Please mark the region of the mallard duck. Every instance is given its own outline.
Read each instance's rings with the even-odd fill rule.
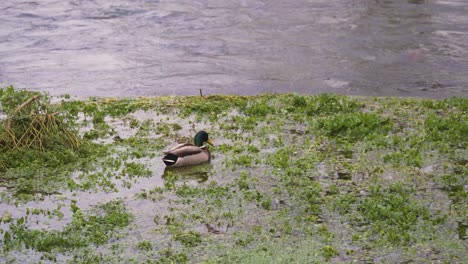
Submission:
[[[196,165],[211,161],[211,154],[206,144],[207,143],[213,145],[213,144],[209,138],[207,132],[203,131],[199,131],[194,138],[194,144],[189,143],[181,144],[166,152],[164,152],[164,156],[162,159],[167,167],[178,167]]]

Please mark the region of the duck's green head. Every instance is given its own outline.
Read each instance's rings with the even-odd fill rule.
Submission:
[[[207,143],[211,145],[213,145],[212,141],[209,139],[208,134],[208,133],[204,131],[200,131],[195,135],[194,140],[195,145],[200,147]]]

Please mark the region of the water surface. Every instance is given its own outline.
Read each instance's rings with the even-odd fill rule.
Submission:
[[[102,0],[52,0],[30,1],[5,0],[0,2],[0,85],[7,85],[59,94],[67,93],[78,96],[119,96],[188,95],[202,93],[251,94],[270,92],[293,92],[306,93],[335,92],[343,94],[437,97],[468,96],[468,0],[297,0],[293,1],[277,0],[159,0],[108,1]]]

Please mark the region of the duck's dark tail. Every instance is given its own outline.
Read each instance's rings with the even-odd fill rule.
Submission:
[[[167,153],[162,159],[166,166],[170,166],[174,165],[177,161],[178,160],[178,156],[175,155],[171,153]]]

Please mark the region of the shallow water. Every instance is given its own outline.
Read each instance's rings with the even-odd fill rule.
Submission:
[[[316,248],[306,250],[307,257],[314,258],[308,252],[320,251],[324,243],[337,245],[339,254],[331,259],[332,263],[345,262],[389,262],[396,263],[407,262],[424,263],[428,260],[451,263],[463,258],[466,235],[466,224],[461,203],[453,201],[440,179],[456,164],[448,155],[466,157],[463,149],[452,150],[449,155],[437,149],[422,150],[425,166],[421,168],[408,165],[387,162],[383,153],[406,148],[404,144],[400,147],[395,145],[373,150],[363,142],[344,143],[320,136],[318,131],[310,133],[305,123],[294,122],[288,111],[272,111],[275,115],[258,118],[258,125],[249,132],[244,130],[242,118],[247,117],[242,109],[226,112],[220,111],[218,117],[210,121],[212,113],[184,118],[172,111],[166,115],[156,107],[152,110],[139,110],[118,118],[105,117],[105,121],[110,127],[107,133],[96,141],[106,144],[115,144],[108,154],[124,163],[129,162],[143,164],[152,172],[148,175],[139,177],[125,171],[124,167],[111,161],[102,163],[96,170],[104,172],[101,177],[88,169],[71,174],[71,179],[78,184],[89,180],[91,188],[68,190],[64,187],[51,195],[37,195],[33,201],[23,202],[5,187],[0,187],[0,233],[18,234],[11,226],[24,217],[27,230],[61,231],[73,221],[73,203],[90,217],[96,204],[119,200],[123,200],[132,217],[130,225],[117,233],[102,245],[89,244],[84,250],[77,247],[65,248],[62,254],[54,249],[51,254],[35,249],[12,249],[0,254],[0,263],[25,262],[64,263],[85,256],[96,257],[101,255],[110,256],[112,263],[162,259],[162,252],[181,250],[195,262],[208,259],[232,248],[237,249],[237,243],[245,243],[244,236],[256,238],[247,246],[242,244],[238,247],[242,253],[251,246],[269,239],[274,243],[294,250],[289,260],[298,258],[298,250],[304,247],[300,241],[318,243]],[[430,212],[447,220],[441,223],[420,217],[419,221],[408,222],[416,228],[407,229],[422,244],[409,244],[415,250],[407,251],[407,245],[384,248],[375,245],[383,233],[376,233],[376,239],[356,241],[357,236],[372,236],[373,222],[364,219],[359,206],[370,199],[383,208],[388,207],[388,201],[394,194],[390,186],[398,186],[395,182],[408,187],[400,197],[409,214],[421,207],[427,208]],[[162,152],[185,138],[191,139],[195,122],[198,129],[208,130],[215,143],[212,163],[199,166],[172,170],[174,178],[166,178],[165,164],[160,160]],[[414,127],[401,128],[409,133],[422,134],[424,130],[418,120],[419,115],[427,116],[434,113],[460,115],[463,109],[434,109],[419,105],[420,100],[404,100],[415,103],[402,113],[397,100],[389,98],[376,100],[359,98],[369,106],[363,111],[377,111],[387,118],[403,118],[401,124]],[[201,236],[203,241],[200,247],[183,246],[177,238],[183,228]],[[133,136],[158,140],[163,137],[164,147],[150,146],[145,147],[122,141]],[[78,121],[82,132],[91,130],[95,123],[81,115]],[[404,137],[403,142],[409,142],[410,138],[404,133],[391,131],[384,138]],[[249,100],[249,105],[254,102],[281,107],[278,103],[281,96],[277,96],[269,102]],[[182,124],[165,135],[159,128],[172,124]],[[303,205],[312,202],[321,206],[314,214]],[[382,199],[373,194],[375,186],[382,186]],[[104,110],[111,100],[95,100]],[[451,146],[462,147],[453,136]],[[173,189],[167,187],[173,179],[178,187]],[[389,214],[382,215],[384,220],[371,220],[380,224],[387,219]],[[241,162],[240,157],[248,157],[252,163]],[[108,180],[116,185],[109,192]],[[142,249],[142,242],[148,243],[150,249]],[[319,232],[325,232],[324,225],[329,235],[322,237]],[[267,244],[260,251],[273,250]],[[326,262],[322,261],[296,261],[300,263]],[[251,263],[274,263],[274,261],[256,261]],[[452,177],[450,184],[462,178]],[[289,167],[298,169],[289,169],[284,164],[285,157]],[[243,147],[246,143],[256,148]],[[292,229],[291,223],[300,223]],[[449,105],[458,100],[449,100]],[[446,144],[442,139],[438,144]],[[359,107],[354,111],[364,110]]]
[[[253,94],[268,92],[293,92],[306,93],[335,92],[345,94],[437,97],[468,96],[468,2],[464,0],[359,0],[298,0],[294,1],[262,0],[243,1],[221,0],[180,0],[92,1],[70,0],[17,1],[5,0],[0,3],[0,86],[8,85],[59,94],[67,93],[78,96],[95,96],[186,95],[199,94],[199,88],[206,94],[218,93]]]

